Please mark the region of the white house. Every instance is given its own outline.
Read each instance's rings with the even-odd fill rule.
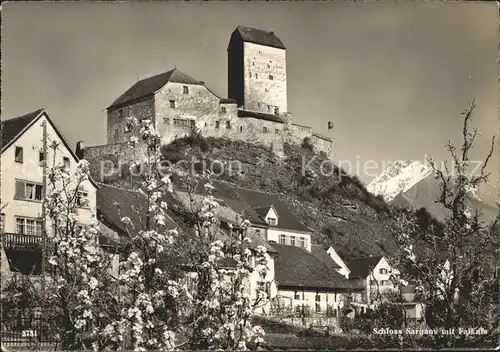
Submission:
[[[41,253],[38,245],[42,234],[42,201],[46,187],[43,176],[44,170],[43,163],[46,159],[48,167],[62,163],[72,171],[76,170],[78,159],[60,131],[43,108],[25,115],[2,121],[1,126],[2,147],[1,152],[1,220],[0,225],[4,238],[4,243],[9,260],[13,270],[19,270],[23,272],[37,272],[40,268]],[[89,223],[95,213],[97,185],[91,180],[83,182],[77,201],[83,205],[78,210],[78,218],[82,224]],[[45,156],[43,150],[44,128],[47,148]],[[47,219],[47,233],[52,230],[49,219]],[[57,148],[50,148],[56,142]]]
[[[396,289],[396,283],[399,279],[400,274],[398,270],[390,266],[386,258],[382,256],[372,256],[368,257],[352,259],[347,262],[350,270],[349,279],[355,281],[365,289],[362,295],[357,295],[355,299],[357,303],[361,303],[367,307],[371,307],[374,299],[378,294],[382,295],[387,292]]]
[[[312,231],[301,223],[281,200],[277,194],[267,193],[233,186],[234,191],[239,195],[244,202],[248,204],[257,215],[260,220],[267,224],[267,228],[261,237],[268,241],[280,244],[305,248],[307,251],[311,252],[311,237]],[[250,219],[254,227],[259,225]]]
[[[313,245],[313,252],[300,247],[280,244],[271,244],[278,252],[275,262],[275,273],[278,291],[279,304],[292,310],[301,310],[303,305],[311,315],[328,313],[336,316],[338,312],[346,303],[346,297],[355,292],[361,292],[362,289],[336,271],[337,266],[328,256],[321,246]],[[323,250],[324,254],[320,254],[319,250]]]
[[[259,234],[251,227],[247,235],[251,240],[250,249],[254,249],[259,245],[265,247],[270,258],[267,264],[268,269],[265,277],[261,278],[259,274],[255,271],[252,272],[249,279],[248,286],[252,298],[257,299],[257,289],[263,289],[267,292],[268,298],[267,303],[262,306],[258,311],[265,312],[269,312],[270,308],[270,302],[277,296],[277,288],[275,280],[275,259],[277,252],[272,246],[261,237],[262,233]],[[231,198],[226,194],[216,193],[216,199],[219,205],[216,211],[216,215],[221,222],[221,234],[227,238],[230,232],[228,225],[237,225],[242,217],[241,210],[247,210],[247,213],[251,211],[245,203],[240,200]],[[191,209],[190,198],[187,193],[179,191],[174,191],[174,198],[182,203],[186,208]],[[204,195],[200,193],[193,196],[196,203],[201,202]]]

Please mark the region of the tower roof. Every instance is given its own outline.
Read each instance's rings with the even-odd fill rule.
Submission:
[[[238,26],[233,33],[237,32],[241,37],[244,42],[248,42],[282,49],[286,49],[282,41],[275,35],[273,31],[267,31],[260,29],[253,28],[242,26]]]
[[[203,85],[203,83],[194,79],[191,77],[175,68],[169,71],[138,81],[113,102],[108,108],[112,108],[133,100],[145,97],[153,94],[169,82],[182,83],[196,85]]]

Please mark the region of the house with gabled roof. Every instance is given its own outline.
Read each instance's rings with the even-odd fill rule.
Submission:
[[[233,186],[234,191],[259,215],[259,218],[267,223],[268,227],[265,233],[265,238],[267,241],[285,245],[296,246],[304,248],[310,252],[311,250],[311,237],[312,231],[300,222],[280,198],[279,195]]]
[[[347,303],[346,296],[354,292],[361,292],[362,288],[344,277],[335,270],[336,266],[334,262],[328,259],[328,255],[319,252],[321,248],[314,245],[312,252],[300,247],[280,244],[271,244],[279,252],[275,260],[275,275],[278,288],[278,298],[281,305],[295,310],[299,310],[306,306],[311,313],[327,313],[327,309],[334,315]]]
[[[355,296],[355,301],[368,307],[371,307],[375,298],[389,291],[394,291],[396,288],[399,281],[400,275],[399,271],[391,266],[385,257],[381,256],[370,256],[368,257],[348,259],[348,266],[350,270],[349,279],[364,289],[363,294]]]
[[[0,229],[3,235],[5,249],[11,265],[11,269],[26,273],[39,273],[41,264],[41,253],[40,244],[43,232],[42,209],[42,203],[47,186],[44,182],[44,162],[49,168],[58,164],[64,165],[72,171],[75,171],[79,160],[61,132],[45,109],[40,109],[21,116],[1,121],[1,214]],[[97,185],[91,178],[80,185],[77,201],[80,205],[77,210],[79,221],[83,224],[89,223],[95,214]],[[52,226],[47,218],[46,230],[49,235],[52,230]],[[47,147],[45,153],[43,147],[44,135]]]

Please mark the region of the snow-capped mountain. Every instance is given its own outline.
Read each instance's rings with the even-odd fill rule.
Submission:
[[[378,176],[367,186],[367,190],[373,194],[378,195],[382,195],[387,202],[391,201],[399,194],[407,191],[423,179],[432,175],[432,168],[417,161],[395,161]]]
[[[417,161],[397,161],[393,163],[370,183],[367,187],[368,191],[376,195],[382,195],[387,202],[393,205],[404,207],[411,207],[417,209],[422,207],[426,208],[429,212],[439,219],[444,219],[447,215],[447,210],[440,204],[435,202],[441,192],[440,181],[435,178],[432,168]],[[497,213],[497,208],[495,203],[499,199],[494,195],[498,194],[498,190],[490,184],[487,184],[479,190],[471,190],[468,198],[472,209],[477,209],[483,214],[482,218],[485,220],[493,219]]]

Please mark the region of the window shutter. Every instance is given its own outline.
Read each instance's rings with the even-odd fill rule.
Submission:
[[[17,181],[16,179],[15,184],[15,198],[20,199],[25,199],[25,183],[21,181]]]

